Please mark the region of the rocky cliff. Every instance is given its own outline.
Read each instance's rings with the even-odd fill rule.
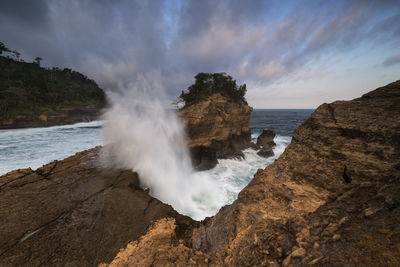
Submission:
[[[0,266],[93,266],[103,262],[108,262],[112,260],[121,248],[125,247],[128,242],[136,240],[145,233],[149,225],[156,220],[167,217],[176,218],[181,224],[175,231],[180,232],[182,236],[186,234],[186,228],[194,224],[190,218],[178,214],[170,207],[151,197],[140,188],[138,177],[135,173],[128,171],[105,169],[99,166],[98,155],[100,148],[95,148],[75,155],[64,160],[50,163],[35,171],[28,169],[16,170],[0,177]]]
[[[204,221],[200,226],[194,228],[191,238],[177,238],[174,219],[165,219],[157,222],[140,240],[131,244],[114,259],[110,266],[222,266],[282,266],[328,265],[341,266],[400,266],[400,259],[400,161],[400,80],[351,101],[340,101],[322,105],[295,131],[292,141],[280,158],[264,170],[259,170],[252,181],[240,194],[234,203],[221,209],[217,215]]]
[[[208,169],[214,167],[217,162],[217,158],[224,158],[244,155],[241,151],[250,146],[250,133],[249,124],[252,108],[242,101],[234,102],[230,98],[219,93],[215,93],[205,99],[184,107],[180,110],[178,114],[186,125],[188,136],[188,142],[192,157],[194,166],[198,169]]]

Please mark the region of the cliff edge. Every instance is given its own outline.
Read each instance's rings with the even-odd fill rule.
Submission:
[[[350,101],[338,101],[320,106],[294,133],[292,141],[280,158],[264,170],[259,170],[248,186],[242,190],[234,203],[221,209],[216,216],[205,220],[199,227],[195,227],[190,238],[177,241],[173,230],[174,220],[160,220],[148,233],[119,253],[110,266],[142,265],[147,266],[301,266],[309,265],[392,266],[400,265],[400,170],[400,80]]]

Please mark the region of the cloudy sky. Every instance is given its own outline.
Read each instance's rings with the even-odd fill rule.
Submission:
[[[187,1],[181,0],[161,1],[55,0],[2,0],[0,10],[0,40],[10,48],[19,51],[26,62],[38,56],[42,57],[44,66],[68,67],[82,72],[94,79],[106,90],[114,90],[124,84],[135,81],[137,75],[156,73],[160,76],[170,98],[176,98],[180,92],[193,82],[193,76],[199,72],[226,72],[239,82],[247,84],[248,92],[247,97],[249,104],[256,108],[313,108],[324,102],[329,102],[339,99],[351,99],[379,86],[400,79],[400,1],[287,1],[199,0]]]

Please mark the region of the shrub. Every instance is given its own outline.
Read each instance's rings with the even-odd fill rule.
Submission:
[[[184,101],[186,105],[190,105],[199,101],[203,100],[207,100],[209,96],[215,93],[220,93],[235,102],[242,102],[248,104],[244,96],[247,90],[245,84],[238,86],[235,80],[230,76],[225,73],[200,73],[195,76],[195,83],[187,88],[187,92],[182,91],[182,92],[179,98]]]

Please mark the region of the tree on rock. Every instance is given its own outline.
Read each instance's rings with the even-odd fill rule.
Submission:
[[[238,86],[235,80],[232,79],[232,77],[225,73],[198,73],[195,77],[195,82],[193,85],[189,86],[187,92],[182,91],[182,92],[179,98],[184,101],[187,106],[198,101],[207,100],[209,96],[215,93],[220,93],[225,96],[229,98],[235,102],[243,102],[247,104],[245,97],[244,97],[247,90],[245,84]]]

